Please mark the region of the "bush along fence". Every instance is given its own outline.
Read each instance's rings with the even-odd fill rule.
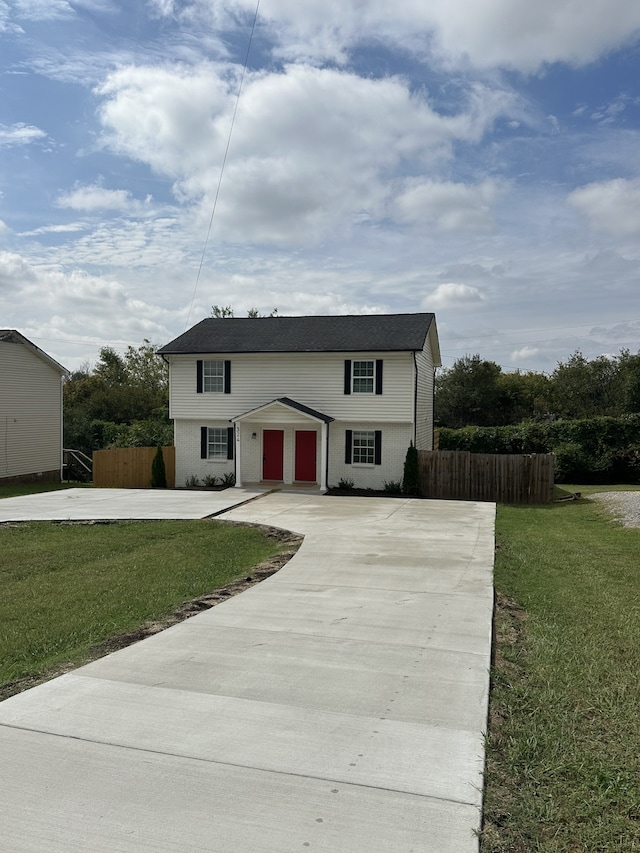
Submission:
[[[93,451],[93,483],[95,487],[112,488],[152,488],[152,467],[157,451],[157,447],[131,447]],[[170,446],[162,448],[167,488],[175,488],[175,447]]]
[[[543,504],[552,502],[554,481],[554,458],[553,454],[507,455],[440,450],[436,451],[419,451],[419,470],[422,496],[428,498],[487,501],[516,504]]]
[[[509,454],[554,453],[556,458],[555,480],[559,482],[604,484],[615,482],[640,483],[640,413],[617,417],[600,417],[573,421],[527,422],[514,426],[496,427],[468,427],[461,429],[440,429],[439,434],[439,449],[444,450],[456,450],[476,453]]]

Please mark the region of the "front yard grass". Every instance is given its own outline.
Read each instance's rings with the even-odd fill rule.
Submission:
[[[92,648],[110,638],[139,628],[143,623],[165,617],[181,603],[210,592],[245,575],[257,564],[290,547],[258,528],[203,520],[95,523],[65,523],[35,522],[0,525],[0,688],[28,676],[37,676],[58,666],[88,659]]]
[[[540,507],[499,506],[497,515],[495,580],[497,596],[485,791],[485,823],[481,838],[481,853],[565,853],[573,851],[624,853],[640,850],[640,529],[623,528],[599,505],[584,499]],[[604,491],[610,487],[567,486],[566,493]]]

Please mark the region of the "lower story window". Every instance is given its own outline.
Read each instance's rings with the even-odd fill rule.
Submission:
[[[345,430],[345,464],[368,465],[382,465],[382,430]]]
[[[352,460],[354,464],[374,464],[375,455],[375,435],[374,431],[353,431],[353,451]]]
[[[234,427],[210,427],[202,426],[200,429],[200,459],[219,460],[229,460],[234,458]]]
[[[209,459],[227,459],[228,455],[228,430],[225,428],[208,428],[208,451],[207,455]]]

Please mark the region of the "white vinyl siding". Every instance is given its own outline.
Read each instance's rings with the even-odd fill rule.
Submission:
[[[224,354],[231,361],[232,381],[231,393],[226,395],[196,394],[196,360],[204,356],[170,356],[170,417],[175,418],[195,418],[205,423],[209,420],[230,419],[281,397],[287,397],[337,419],[397,422],[413,421],[414,409],[413,353],[373,352],[368,354],[356,353],[330,353]],[[359,361],[383,360],[384,382],[382,394],[344,394],[344,364],[347,359]]]
[[[429,341],[423,351],[416,354],[417,381],[416,416],[416,430],[415,445],[420,450],[433,450],[433,434],[434,364]]]
[[[58,471],[62,469],[62,396],[61,373],[24,344],[0,342],[0,478],[4,478]]]

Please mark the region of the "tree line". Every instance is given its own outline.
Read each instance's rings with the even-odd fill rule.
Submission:
[[[98,361],[92,369],[88,364],[72,373],[63,388],[64,410],[64,447],[80,450],[90,456],[93,451],[107,447],[172,445],[173,441],[173,428],[168,416],[169,389],[168,384],[168,364],[156,355],[156,346],[146,339],[139,347],[128,346],[123,356],[110,347],[101,348]]]
[[[589,360],[578,350],[564,362],[560,362],[550,375],[536,372],[504,372],[498,363],[485,360],[478,355],[467,355],[455,361],[451,368],[442,369],[436,377],[435,408],[436,426],[456,429],[469,426],[487,427],[513,425],[526,421],[551,421],[561,419],[585,419],[604,416],[615,417],[640,412],[640,353],[634,354],[623,348],[618,355],[612,357],[602,356]]]

